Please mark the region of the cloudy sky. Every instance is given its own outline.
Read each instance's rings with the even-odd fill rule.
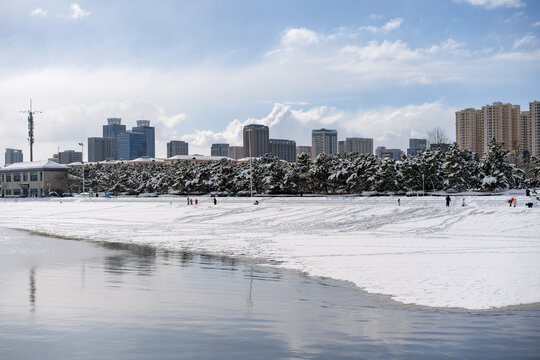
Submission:
[[[5,0],[0,3],[0,149],[11,147],[23,149],[26,161],[29,157],[25,111],[32,97],[35,110],[41,110],[35,121],[35,159],[46,159],[58,150],[81,149],[77,144],[92,136],[100,136],[107,117],[120,117],[129,129],[140,119],[149,119],[156,128],[156,156],[166,156],[166,142],[174,138],[190,142],[190,153],[209,154],[210,143],[219,142],[241,145],[241,129],[244,124],[255,122],[270,125],[270,138],[295,139],[298,145],[309,145],[311,129],[322,127],[338,129],[338,137],[373,137],[376,146],[407,148],[408,138],[425,136],[426,130],[439,126],[455,139],[454,111],[468,107],[478,107],[496,101],[511,102],[527,109],[529,101],[540,100],[540,2],[533,0],[430,0],[325,1],[309,0],[206,1],[80,0],[76,2],[59,0]]]

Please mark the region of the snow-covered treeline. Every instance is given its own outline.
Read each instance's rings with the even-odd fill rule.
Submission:
[[[540,185],[540,159],[532,158],[528,173],[507,161],[509,151],[502,149],[501,144],[491,141],[489,152],[481,159],[453,145],[448,151],[436,150],[432,151],[426,150],[414,157],[405,157],[397,162],[392,159],[351,153],[335,155],[321,155],[312,161],[307,154],[299,155],[296,163],[287,163],[270,154],[252,161],[254,193],[282,194],[299,193],[334,193],[338,194],[370,192],[384,193],[410,191],[437,191],[441,190],[452,191],[477,190],[494,191],[512,188],[534,187]],[[170,194],[199,194],[215,192],[219,193],[246,194],[250,192],[250,162],[234,162],[222,160],[211,162],[181,161],[173,163],[112,164],[99,164],[85,167],[85,183],[87,189],[102,192],[136,194],[147,193]],[[82,167],[75,167],[70,170],[74,178],[82,178]]]

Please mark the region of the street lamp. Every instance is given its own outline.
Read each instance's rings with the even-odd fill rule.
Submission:
[[[80,142],[82,143],[79,143],[79,146],[81,146],[82,152],[81,158],[81,162],[83,167],[83,177],[82,188],[82,192],[84,195],[85,191],[85,166],[83,161],[84,151],[84,143]]]

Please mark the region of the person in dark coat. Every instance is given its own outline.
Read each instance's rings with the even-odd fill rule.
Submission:
[[[449,207],[451,200],[450,196],[448,195],[447,195],[445,200],[446,202],[446,207]]]
[[[214,205],[217,205],[217,200],[214,196],[213,201]]]

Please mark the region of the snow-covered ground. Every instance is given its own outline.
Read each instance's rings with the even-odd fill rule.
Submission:
[[[300,270],[312,275],[351,281],[368,292],[385,294],[400,302],[436,307],[455,307],[471,309],[483,309],[540,302],[540,207],[525,208],[529,198],[518,196],[517,207],[507,207],[508,196],[466,197],[466,205],[461,207],[461,197],[455,196],[449,209],[445,207],[444,197],[401,197],[401,206],[397,206],[397,197],[260,198],[257,206],[248,198],[219,198],[215,207],[209,197],[199,197],[199,205],[187,206],[184,198],[110,199],[100,198],[94,199],[0,200],[0,227],[25,229],[63,236],[128,243],[149,244],[165,248],[256,258],[279,262],[279,266]]]

